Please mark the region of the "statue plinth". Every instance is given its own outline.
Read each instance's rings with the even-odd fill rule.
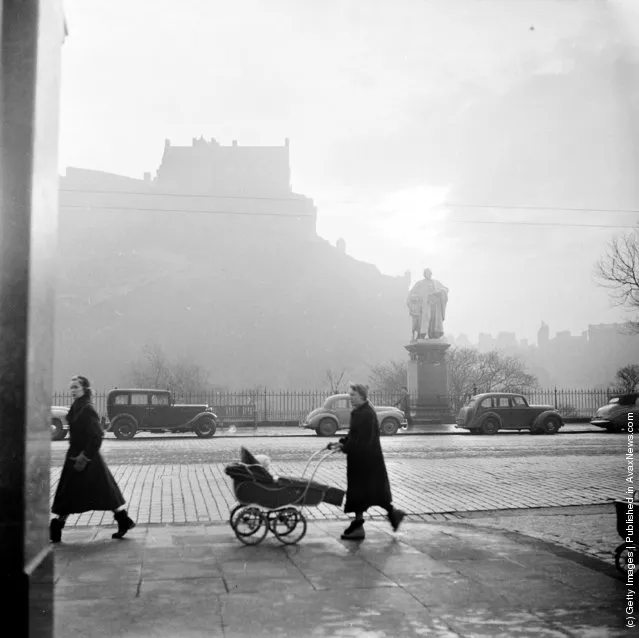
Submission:
[[[446,352],[451,345],[442,339],[430,339],[428,340],[414,340],[404,348],[409,352],[410,359],[408,363],[408,389],[414,402],[413,409],[416,422],[423,421],[450,423],[454,421],[450,407],[446,356]]]

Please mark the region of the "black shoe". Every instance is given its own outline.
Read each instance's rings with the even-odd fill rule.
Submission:
[[[111,535],[113,539],[119,539],[123,538],[128,531],[134,528],[136,524],[128,515],[126,510],[121,510],[114,514],[115,519],[118,524],[118,531]]]
[[[355,520],[351,522],[348,528],[345,529],[341,536],[341,540],[362,540],[365,538],[364,521],[362,520]]]
[[[55,518],[50,521],[50,542],[57,543],[61,542],[62,530],[65,525],[65,521],[59,518]]]
[[[393,511],[388,514],[388,519],[392,527],[394,532],[396,532],[401,524],[402,521],[406,515],[404,511],[397,509],[393,509]]]

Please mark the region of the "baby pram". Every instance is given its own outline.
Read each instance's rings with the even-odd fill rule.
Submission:
[[[270,530],[281,543],[291,545],[297,543],[303,538],[307,530],[307,521],[301,510],[302,506],[316,506],[323,502],[341,507],[345,494],[343,490],[312,481],[322,462],[335,451],[324,448],[313,454],[309,459],[300,478],[281,477],[276,480],[264,466],[258,462],[250,452],[242,446],[241,451],[241,459],[226,466],[225,473],[233,479],[234,492],[238,503],[231,512],[229,522],[237,538],[246,545],[258,545]],[[321,455],[310,478],[303,478],[311,463],[319,455]]]
[[[633,549],[636,545],[633,534],[632,521],[628,521],[628,513],[632,514],[635,508],[639,508],[639,501],[638,492],[634,490],[632,506],[628,501],[620,500],[614,501],[616,516],[616,522],[617,532],[624,542],[615,549],[615,564],[617,569],[623,573],[629,572],[628,562],[628,549]]]

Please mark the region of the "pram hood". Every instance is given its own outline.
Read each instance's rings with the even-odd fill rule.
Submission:
[[[256,459],[243,445],[240,449],[240,461],[232,463],[226,466],[225,473],[235,480],[239,480],[256,481],[260,483],[271,484],[276,483],[273,477],[263,465],[259,463]]]

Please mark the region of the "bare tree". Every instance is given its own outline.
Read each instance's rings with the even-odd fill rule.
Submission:
[[[137,361],[132,364],[128,377],[129,383],[137,387],[162,388],[166,388],[169,386],[171,377],[170,364],[165,354],[160,346],[156,344],[146,344],[142,349],[141,357]]]
[[[201,394],[209,391],[209,382],[208,373],[199,365],[183,361],[173,362],[168,359],[160,346],[156,344],[147,344],[142,349],[142,357],[132,364],[127,380],[134,386],[161,389],[169,389],[178,397],[184,397],[190,394]]]
[[[627,365],[617,370],[615,377],[616,385],[626,393],[634,393],[639,385],[639,365],[635,364]]]
[[[602,286],[610,290],[610,296],[616,304],[632,311],[639,311],[639,231],[633,232],[616,237],[611,240],[605,254],[596,264],[596,276]],[[628,327],[633,332],[639,332],[639,321],[628,321]]]
[[[329,386],[331,394],[336,394],[340,393],[341,384],[347,370],[343,369],[338,373],[330,369],[326,370],[326,371],[326,380]]]
[[[407,387],[407,362],[392,360],[387,363],[371,366],[371,371],[369,375],[369,379],[372,390],[389,393],[398,393],[402,387]]]
[[[518,357],[494,350],[484,354],[473,348],[451,348],[447,356],[449,392],[453,408],[457,409],[470,396],[476,393],[500,391],[507,392],[524,392],[535,387],[538,383],[535,375],[529,373],[524,362]]]

